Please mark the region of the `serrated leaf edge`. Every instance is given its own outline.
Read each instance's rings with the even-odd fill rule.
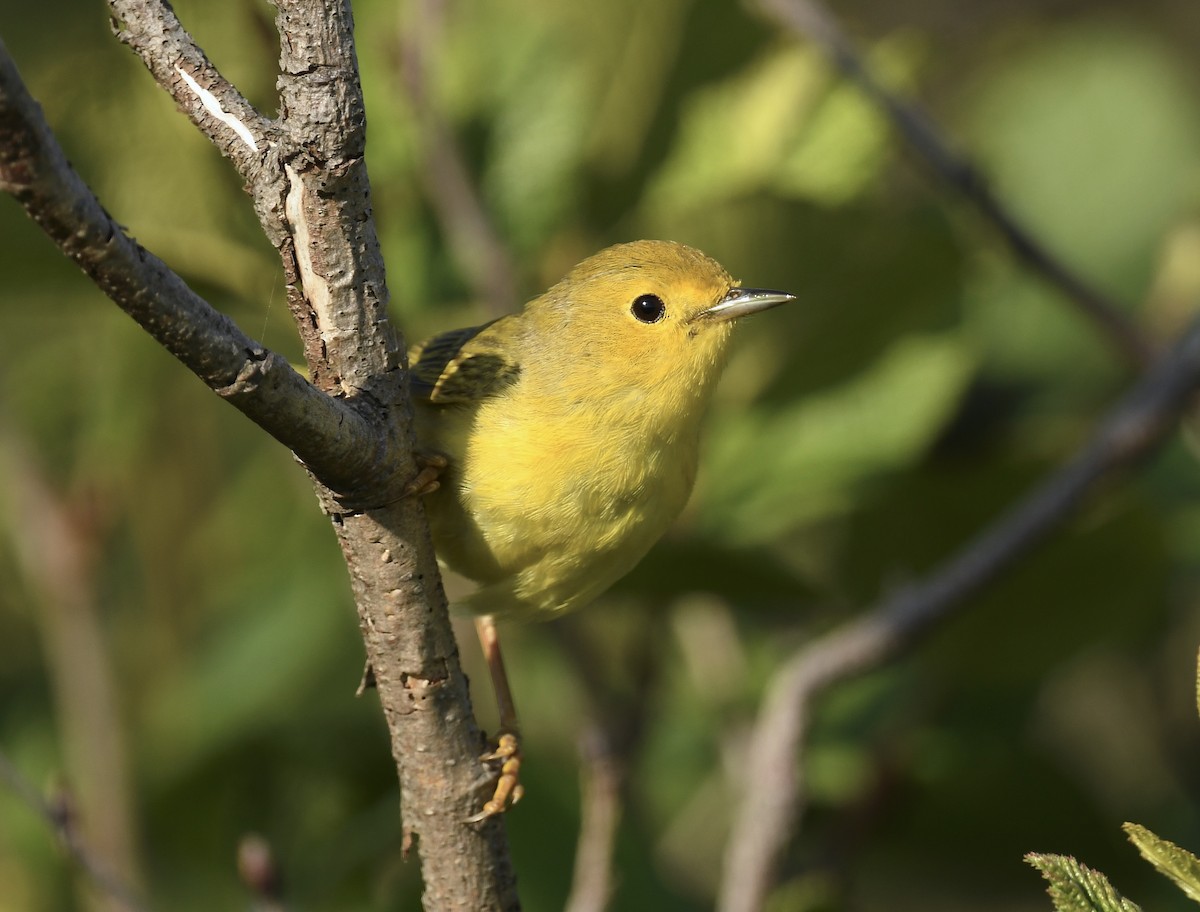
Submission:
[[[1143,857],[1161,873],[1170,879],[1193,901],[1200,903],[1200,858],[1140,825],[1126,822],[1123,826],[1124,831]]]
[[[1085,866],[1070,856],[1042,853],[1028,853],[1025,857],[1026,862],[1035,867],[1049,884],[1048,892],[1058,912],[1142,912],[1139,906],[1121,896],[1102,873]]]

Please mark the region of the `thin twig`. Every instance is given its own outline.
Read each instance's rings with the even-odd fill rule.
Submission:
[[[494,317],[513,311],[517,303],[516,267],[510,252],[497,231],[481,198],[451,126],[431,97],[429,86],[430,60],[434,58],[439,45],[448,0],[422,0],[413,5],[413,23],[400,41],[399,84],[414,110],[423,140],[421,175],[425,191],[448,242],[449,248],[465,271],[475,293]]]
[[[1090,440],[1071,461],[922,582],[904,588],[855,621],[802,648],[775,675],[756,723],[745,776],[746,791],[727,847],[719,912],[755,912],[762,908],[775,879],[779,858],[797,823],[805,798],[803,780],[796,773],[796,757],[802,748],[814,699],[833,684],[867,670],[913,646],[936,623],[963,609],[964,601],[1065,522],[1082,500],[1112,474],[1147,457],[1170,434],[1200,383],[1200,323],[1198,319],[1185,331],[1169,354],[1163,356],[1106,417]]]
[[[28,781],[0,749],[0,779],[17,798],[34,812],[54,833],[72,861],[95,888],[127,912],[149,912],[150,908],[104,864],[95,857],[79,833],[69,797],[65,793],[48,800]]]
[[[1001,234],[1017,258],[1062,292],[1077,309],[1101,330],[1112,346],[1136,367],[1145,367],[1154,359],[1155,347],[1127,315],[1124,308],[1064,264],[995,196],[978,167],[966,156],[954,150],[930,116],[914,102],[901,98],[884,87],[834,18],[817,0],[756,0],[764,12],[794,33],[808,37],[825,51],[839,70],[883,111],[900,134],[940,179],[971,203]]]
[[[261,169],[270,145],[269,137],[271,125],[228,80],[224,78],[180,23],[169,5],[161,0],[109,0],[115,36],[137,53],[160,86],[169,93],[192,121],[233,164],[247,182],[254,183],[261,179]]]
[[[657,648],[661,638],[647,631],[635,640],[620,673],[633,683],[624,693],[613,686],[612,664],[602,658],[581,629],[584,620],[568,617],[550,628],[564,650],[569,654],[587,700],[589,719],[580,735],[581,818],[570,893],[564,908],[568,912],[601,912],[608,908],[616,888],[614,872],[615,843],[628,796],[629,773],[642,744],[655,688],[663,666]]]
[[[611,732],[597,721],[587,725],[580,738],[581,818],[570,894],[564,908],[565,912],[603,912],[608,908],[614,889],[613,876],[615,843],[624,805],[628,772],[628,757],[621,754],[611,740]]]
[[[8,537],[24,577],[37,595],[37,619],[56,707],[56,717],[67,773],[85,820],[82,830],[97,855],[106,859],[114,875],[131,885],[139,884],[138,843],[125,734],[118,707],[111,654],[96,593],[100,590],[96,578],[101,532],[95,511],[84,511],[80,498],[70,498],[55,489],[0,413],[0,489],[7,488],[9,512],[1,538]]]

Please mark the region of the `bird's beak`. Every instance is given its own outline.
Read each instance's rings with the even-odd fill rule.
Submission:
[[[778,305],[796,299],[793,294],[772,290],[734,287],[718,303],[701,312],[696,316],[723,321],[728,321],[769,309]]]

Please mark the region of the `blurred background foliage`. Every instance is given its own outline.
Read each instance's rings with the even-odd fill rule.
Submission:
[[[792,289],[802,300],[745,325],[712,414],[699,490],[675,531],[598,607],[559,623],[505,630],[526,735],[528,796],[508,820],[526,910],[560,909],[568,890],[579,815],[579,743],[596,719],[632,732],[630,803],[619,833],[616,909],[696,910],[711,907],[748,727],[769,675],[796,646],[933,566],[1075,449],[1130,375],[1092,327],[1008,256],[994,234],[923,171],[869,103],[834,75],[817,49],[793,42],[737,4],[679,0],[562,4],[545,0],[456,0],[430,21],[413,4],[355,3],[370,129],[368,157],[396,318],[409,338],[487,318],[485,255],[439,209],[429,117],[447,125],[524,298],[602,245],[648,235],[699,245],[750,284]],[[107,303],[8,200],[0,201],[0,311],[10,343],[0,364],[0,747],[38,786],[70,788],[86,838],[161,909],[244,908],[234,851],[245,833],[261,833],[277,851],[290,903],[305,910],[417,908],[417,871],[401,862],[396,778],[375,699],[353,699],[363,661],[344,569],[328,526],[292,458],[189,375]],[[1074,853],[1148,908],[1171,893],[1125,843],[1118,824],[1135,819],[1183,846],[1200,847],[1200,745],[1191,694],[1200,619],[1200,489],[1195,442],[1181,438],[1133,480],[1109,487],[1082,516],[908,658],[839,689],[823,704],[807,756],[813,803],[771,909],[1048,909],[1038,878],[1020,859],[1029,850]],[[983,2],[844,0],[835,7],[889,87],[918,94],[982,164],[1000,194],[1064,260],[1123,301],[1139,324],[1165,340],[1200,301],[1200,25],[1193,0],[1012,0]],[[123,224],[248,332],[298,361],[279,270],[232,172],[110,34],[100,0],[0,6],[0,32],[77,167]],[[79,885],[44,823],[0,788],[0,911],[100,908]],[[262,109],[273,113],[275,50],[270,8],[243,0],[177,0],[175,9],[220,68]],[[403,76],[406,46],[424,52],[423,101]],[[463,639],[469,674],[485,682],[473,644]],[[476,697],[485,724],[494,724],[485,691]]]

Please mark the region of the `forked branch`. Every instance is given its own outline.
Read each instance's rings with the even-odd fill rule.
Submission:
[[[415,471],[402,339],[387,319],[388,298],[365,170],[365,124],[348,1],[276,0],[281,37],[280,120],[265,122],[208,62],[161,0],[110,0],[121,38],[138,52],[148,68],[245,177],[264,231],[280,251],[290,305],[304,344],[311,384],[190,291],[178,276],[134,242],[111,218],[70,167],[4,50],[0,46],[0,187],[13,194],[51,237],[100,287],[190,369],[298,455],[312,472],[321,503],[330,514],[349,570],[364,641],[389,729],[399,775],[407,845],[415,845],[421,859],[426,909],[510,910],[519,907],[502,822],[471,828],[464,821],[481,804],[483,739],[473,717],[420,504],[402,494]]]

